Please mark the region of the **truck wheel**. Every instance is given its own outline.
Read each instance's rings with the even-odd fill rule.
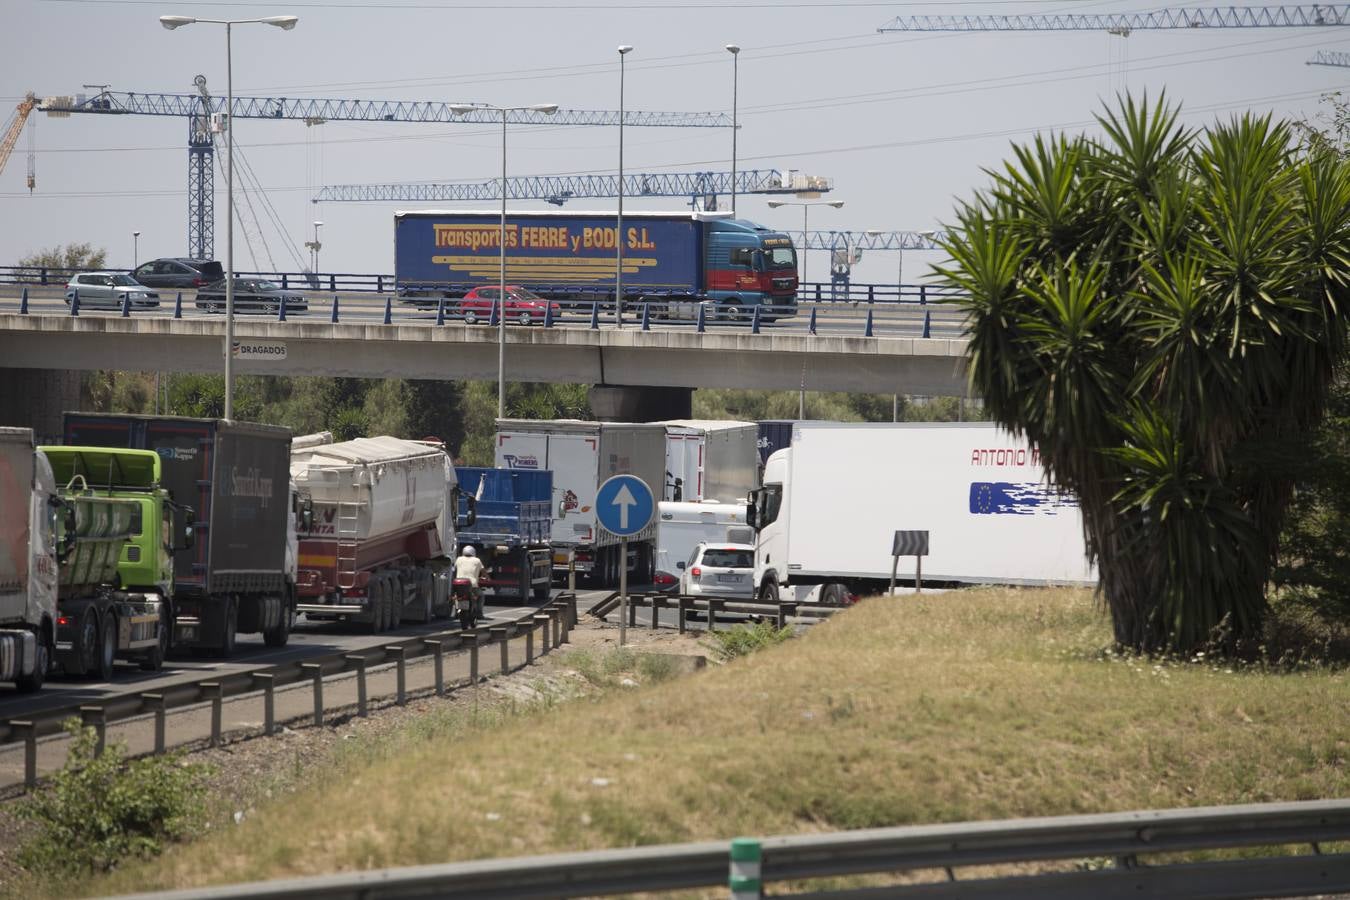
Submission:
[[[264,644],[269,647],[284,647],[288,642],[293,625],[294,615],[293,609],[286,604],[283,599],[280,622],[275,628],[264,631]]]
[[[826,606],[835,607],[841,607],[845,605],[844,600],[846,592],[843,586],[838,584],[826,584],[821,592],[821,603]]]
[[[372,579],[367,586],[368,607],[371,613],[370,629],[372,634],[380,634],[385,630],[386,622],[382,585],[379,579]]]
[[[62,669],[68,676],[83,677],[93,673],[97,663],[97,648],[100,635],[96,613],[90,605],[82,611],[75,633],[74,646],[70,652],[62,655]]]
[[[390,576],[386,581],[386,592],[389,599],[390,619],[390,630],[397,630],[401,628],[403,615],[404,601],[405,596],[401,581],[397,576]]]
[[[111,681],[113,677],[117,638],[116,617],[109,612],[103,619],[100,631],[101,636],[98,646],[95,675],[102,681]]]
[[[159,632],[157,645],[145,653],[140,663],[140,668],[145,671],[156,672],[161,670],[169,649],[169,635],[170,625],[164,610],[161,609],[158,626]]]
[[[29,675],[20,676],[16,681],[16,688],[23,693],[31,693],[39,691],[45,682],[51,659],[51,654],[46,635],[38,634],[35,649],[35,663],[33,672]]]
[[[779,601],[779,589],[776,581],[771,578],[765,581],[760,591],[760,598],[761,602],[772,604],[777,604]]]
[[[218,649],[218,655],[222,658],[229,658],[233,656],[236,647],[238,623],[238,607],[236,598],[232,595],[228,600],[225,613],[220,645]]]

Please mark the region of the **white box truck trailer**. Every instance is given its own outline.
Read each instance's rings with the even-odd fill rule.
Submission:
[[[543,421],[499,419],[494,462],[498,468],[553,471],[552,536],[554,574],[566,573],[570,554],[574,554],[577,573],[601,586],[618,585],[620,540],[599,526],[594,505],[600,485],[614,474],[632,474],[642,479],[658,497],[664,482],[666,439],[666,426],[653,423],[618,423],[572,420]],[[655,570],[655,521],[644,530],[628,538],[628,567],[637,583],[650,583]]]
[[[892,538],[896,530],[928,530],[930,550],[922,565],[923,581],[1035,585],[1096,583],[1095,568],[1087,561],[1078,501],[1049,484],[1035,448],[990,423],[837,424],[801,422],[794,425],[791,446],[769,456],[761,487],[753,493],[749,515],[756,532],[755,582],[758,597],[844,603],[852,596],[886,591],[890,579]],[[901,560],[900,580],[913,582],[913,562]]]
[[[703,420],[667,420],[659,424],[666,425],[666,469],[662,500],[680,502],[718,501],[723,503],[742,501],[758,483],[759,457],[757,448],[758,425],[751,422]]]

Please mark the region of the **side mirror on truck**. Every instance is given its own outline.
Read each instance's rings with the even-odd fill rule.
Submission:
[[[465,529],[470,528],[476,523],[477,517],[476,511],[477,497],[471,494],[466,494],[463,498],[465,501],[466,510],[461,522],[456,527]]]
[[[58,566],[64,564],[76,546],[76,538],[77,524],[74,506],[62,498],[53,497],[48,501],[61,519],[62,533],[56,544],[56,561]]]
[[[746,523],[752,528],[758,530],[759,525],[757,501],[758,497],[758,492],[751,492],[748,498],[746,509]]]
[[[314,517],[314,512],[312,498],[305,497],[301,502],[299,512],[299,523],[301,530],[307,533],[313,531]]]

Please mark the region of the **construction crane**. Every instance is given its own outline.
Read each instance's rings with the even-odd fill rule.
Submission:
[[[199,258],[213,257],[213,180],[211,174],[215,134],[225,113],[232,119],[300,120],[311,126],[333,121],[500,125],[504,114],[508,123],[527,125],[573,126],[618,126],[619,112],[561,109],[554,114],[525,109],[502,112],[483,104],[463,104],[455,102],[333,99],[301,99],[278,97],[234,97],[229,111],[224,98],[210,96],[203,75],[196,78],[196,94],[115,92],[104,89],[91,96],[84,95],[43,97],[36,108],[58,118],[74,114],[176,116],[189,119],[188,235],[190,255]],[[653,112],[625,110],[623,116],[624,127],[731,127],[732,121],[726,114],[709,112]]]
[[[1318,52],[1310,59],[1305,63],[1308,65],[1315,65],[1350,68],[1350,53],[1344,52],[1322,50]]]
[[[312,202],[389,201],[418,202],[449,201],[500,201],[502,192],[501,179],[475,183],[431,183],[355,184],[324,186]],[[689,197],[691,206],[712,210],[717,209],[717,196],[731,191],[732,175],[728,172],[674,172],[649,174],[624,174],[623,180],[624,197]],[[619,183],[617,175],[564,175],[560,176],[523,176],[506,179],[507,199],[540,199],[559,206],[571,199],[617,197]],[[736,192],[742,194],[796,194],[814,196],[833,190],[832,179],[779,170],[748,170],[736,172]]]
[[[877,30],[882,33],[917,31],[1105,31],[1126,35],[1135,30],[1344,26],[1350,23],[1350,4],[1305,5],[1189,7],[1163,8],[1151,11],[1093,14],[1041,14],[942,16],[899,16]]]
[[[6,124],[0,143],[0,173],[2,173],[6,163],[21,134],[30,114],[37,104],[34,93],[29,92],[17,106],[14,113]],[[35,187],[35,177],[34,150],[32,140],[33,131],[30,129],[27,176],[27,186],[31,193]]]

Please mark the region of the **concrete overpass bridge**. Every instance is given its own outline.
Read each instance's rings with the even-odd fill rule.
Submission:
[[[804,314],[753,333],[747,323],[698,331],[690,324],[590,328],[587,316],[550,327],[511,325],[506,329],[506,378],[512,382],[584,383],[603,389],[592,393],[596,415],[617,419],[663,418],[688,414],[691,390],[704,387],[965,396],[965,340],[955,336],[923,337],[923,312],[904,329],[877,329],[867,337],[862,314],[850,309],[851,326],[808,332]],[[27,313],[0,306],[0,423],[32,425],[47,434],[46,417],[79,404],[62,372],[104,369],[128,371],[221,372],[224,323],[220,316],[135,313],[125,318],[116,311]],[[496,380],[498,329],[451,320],[437,325],[435,313],[399,317],[386,324],[378,313],[363,317],[344,309],[343,320],[333,324],[325,312],[278,321],[271,317],[235,316],[236,339],[249,356],[236,358],[236,373],[253,374],[464,380]]]

